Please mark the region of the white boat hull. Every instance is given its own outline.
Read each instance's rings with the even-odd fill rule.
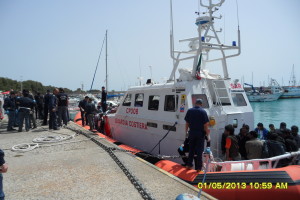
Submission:
[[[279,98],[283,98],[281,99],[289,98],[300,98],[300,87],[287,87],[289,88],[284,88],[285,90],[284,94]]]
[[[260,94],[247,94],[247,96],[250,102],[266,102],[275,101],[279,99],[282,94],[283,93],[273,94],[267,94],[261,93],[263,94],[258,93]]]

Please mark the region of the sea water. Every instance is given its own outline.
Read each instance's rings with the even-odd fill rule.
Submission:
[[[269,129],[269,124],[274,124],[275,128],[279,128],[279,126],[281,122],[285,122],[287,124],[287,128],[289,128],[293,125],[300,126],[300,98],[297,98],[293,99],[280,99],[276,101],[268,102],[251,102],[251,105],[253,109],[254,115],[254,123],[255,121],[254,128],[259,122],[263,123],[265,128]]]

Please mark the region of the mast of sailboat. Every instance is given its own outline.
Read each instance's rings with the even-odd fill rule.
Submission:
[[[107,45],[108,35],[107,36],[108,30],[106,30],[106,38],[105,36],[106,40],[106,91],[108,91],[108,67],[107,69],[108,65],[108,63],[107,56],[108,58],[107,51],[107,47],[108,49]]]
[[[292,73],[291,74],[290,81],[289,82],[290,86],[296,86],[296,79],[294,69],[294,65],[293,63]]]
[[[101,56],[104,43],[104,41],[105,41],[107,36],[105,34],[105,36],[102,43],[100,52],[98,58],[95,70],[93,78],[90,89],[90,92],[92,90],[95,77],[98,67],[100,59]]]

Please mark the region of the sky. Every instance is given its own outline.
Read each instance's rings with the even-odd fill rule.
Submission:
[[[41,82],[45,85],[50,85],[69,88],[75,90],[83,85],[85,91],[90,89],[99,54],[106,30],[108,30],[108,90],[124,90],[139,83],[138,77],[142,76],[145,82],[152,74],[152,79],[157,82],[163,82],[170,74],[173,67],[170,55],[170,13],[169,0],[153,0],[149,1],[133,0],[122,1],[118,0],[4,0],[0,0],[0,77],[5,77],[17,80],[33,80]],[[293,65],[295,66],[295,74],[299,83],[300,79],[300,0],[238,0],[238,21],[236,0],[227,0],[215,15],[223,15],[222,19],[215,23],[217,29],[222,28],[223,32],[219,35],[222,42],[230,45],[233,40],[237,41],[237,27],[239,22],[241,33],[242,51],[240,56],[228,59],[228,66],[229,76],[233,79],[243,79],[248,83],[252,83],[252,72],[254,86],[267,85],[268,77],[274,78],[281,84],[288,85]],[[178,40],[197,36],[196,17],[195,11],[198,11],[198,0],[173,0],[175,49],[182,50],[187,50],[187,43],[179,44]],[[100,89],[105,83],[105,46],[101,55],[93,89]],[[213,73],[221,73],[221,66],[216,64],[209,69]],[[192,68],[186,62],[182,68]],[[205,10],[200,8],[201,13]]]

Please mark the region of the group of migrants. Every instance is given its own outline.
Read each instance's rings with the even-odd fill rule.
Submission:
[[[37,123],[36,119],[39,119],[43,121],[42,125],[49,125],[49,129],[59,130],[60,127],[67,124],[69,120],[68,107],[68,95],[65,93],[63,88],[54,88],[52,95],[48,89],[47,92],[44,96],[39,91],[34,95],[28,90],[25,89],[21,92],[10,91],[10,95],[4,99],[3,107],[8,116],[8,122],[7,131],[15,131],[14,127],[18,127],[18,132],[22,132],[24,121],[25,123],[25,129],[27,133],[32,127],[32,129],[37,128]],[[49,123],[48,120],[48,114],[49,116]]]
[[[295,152],[299,150],[300,146],[299,127],[294,125],[289,130],[283,121],[278,129],[275,128],[273,123],[269,125],[269,130],[265,129],[262,123],[258,123],[256,128],[251,131],[248,125],[244,124],[237,135],[236,135],[234,126],[230,124],[225,126],[221,143],[224,160],[229,161],[234,161],[256,159],[268,158],[285,154],[287,152]],[[183,165],[190,169],[193,167],[193,161],[195,161],[195,170],[201,171],[202,165],[202,155],[204,151],[205,141],[206,139],[208,148],[210,145],[210,140],[209,120],[206,111],[202,107],[202,99],[197,99],[194,107],[188,110],[185,117],[186,125],[186,139],[181,147],[178,148],[178,152],[182,157],[184,163]],[[184,154],[188,152],[187,158]]]
[[[97,108],[93,102],[94,99],[86,95],[84,99],[80,101],[78,106],[80,110],[81,114],[82,126],[89,125],[91,131],[92,131],[96,128],[98,128],[98,124],[95,123],[95,114],[98,113],[105,113],[107,110],[107,93],[104,86],[102,87],[101,98],[101,102],[98,103]]]
[[[222,136],[222,150],[226,160],[231,160],[235,161],[240,160],[256,159],[267,158],[281,155],[287,152],[295,152],[299,150],[300,146],[300,141],[299,130],[298,126],[293,125],[290,130],[288,129],[285,122],[281,122],[278,129],[275,128],[274,124],[269,124],[269,130],[265,129],[262,123],[258,123],[256,128],[251,132],[248,125],[243,125],[238,135],[234,135],[234,127],[230,125],[225,126],[225,130]]]

